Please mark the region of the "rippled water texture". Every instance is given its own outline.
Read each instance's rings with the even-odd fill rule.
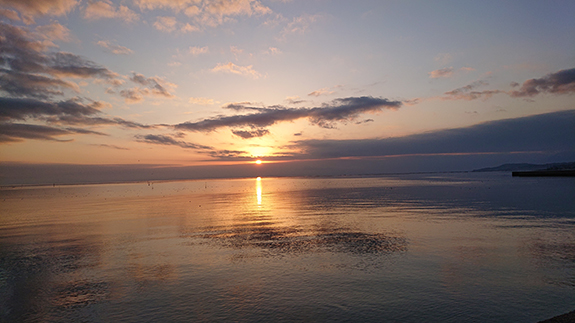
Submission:
[[[535,322],[575,309],[575,181],[571,178],[513,178],[505,174],[453,174],[445,175],[416,175],[379,178],[275,178],[16,188],[3,188],[0,192],[0,322],[83,322],[296,321],[489,322]]]

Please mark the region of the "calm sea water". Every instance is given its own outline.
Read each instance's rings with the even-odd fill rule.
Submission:
[[[470,322],[535,322],[575,309],[575,180],[571,178],[514,178],[502,173],[417,175],[368,178],[274,178],[18,188],[2,188],[0,198],[0,322],[145,322],[244,321]]]

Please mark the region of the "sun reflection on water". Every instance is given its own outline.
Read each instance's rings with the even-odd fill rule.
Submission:
[[[257,201],[258,207],[261,207],[262,201],[262,190],[261,177],[257,177],[256,180],[256,189]]]

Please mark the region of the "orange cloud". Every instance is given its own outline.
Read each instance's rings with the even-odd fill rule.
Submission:
[[[91,20],[94,20],[106,18],[118,18],[123,20],[129,23],[139,20],[139,15],[134,12],[125,6],[121,5],[116,9],[109,0],[105,0],[101,1],[89,3],[84,12],[84,18]]]
[[[254,79],[259,79],[262,75],[258,72],[254,70],[252,65],[246,66],[242,66],[236,65],[231,62],[225,64],[219,64],[211,70],[214,72],[222,72],[234,74],[251,77]]]

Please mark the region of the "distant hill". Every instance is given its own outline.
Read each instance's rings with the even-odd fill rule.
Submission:
[[[509,172],[518,171],[524,171],[547,170],[570,170],[575,169],[575,162],[566,162],[562,163],[536,164],[520,163],[504,164],[496,167],[492,167],[477,169],[471,172],[486,172],[505,171]]]

